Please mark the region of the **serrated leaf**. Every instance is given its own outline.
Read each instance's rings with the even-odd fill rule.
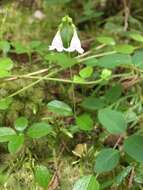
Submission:
[[[108,149],[104,149],[100,151],[96,158],[95,166],[94,168],[95,172],[100,173],[104,172],[108,172],[115,168],[117,165],[119,161],[119,151],[117,150],[115,150],[111,148],[106,148]]]

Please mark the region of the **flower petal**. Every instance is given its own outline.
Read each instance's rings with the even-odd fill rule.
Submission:
[[[65,51],[71,52],[76,51],[80,53],[81,55],[84,51],[85,50],[81,47],[81,43],[78,37],[76,30],[74,30],[74,33],[71,41],[70,46],[69,48],[65,48]]]
[[[55,50],[55,48],[58,52],[62,52],[64,50],[63,43],[61,38],[60,31],[58,31],[53,39],[51,46],[49,46],[49,50]]]

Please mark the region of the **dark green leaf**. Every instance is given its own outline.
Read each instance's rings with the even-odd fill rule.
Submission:
[[[121,134],[125,132],[127,127],[127,125],[125,121],[124,114],[118,111],[109,109],[110,108],[108,108],[100,110],[98,114],[98,118],[100,122],[103,126],[105,128],[111,133],[114,134]]]
[[[124,141],[124,149],[127,154],[137,161],[143,163],[143,136],[135,135],[133,135],[129,137]]]
[[[99,59],[98,63],[98,67],[99,66],[112,69],[113,68],[115,68],[121,65],[128,65],[132,64],[131,56],[130,55],[120,54],[116,54],[118,53],[110,55],[103,56],[103,57]]]
[[[105,149],[101,150],[99,154],[97,156],[95,164],[95,169],[94,167],[95,172],[100,173],[104,172],[108,172],[115,168],[117,165],[119,161],[119,152],[120,151],[116,150],[110,148]]]

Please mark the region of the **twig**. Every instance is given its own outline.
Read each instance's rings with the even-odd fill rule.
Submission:
[[[131,172],[129,179],[128,188],[129,190],[132,186],[134,175],[135,174],[134,167],[133,167],[131,171]]]

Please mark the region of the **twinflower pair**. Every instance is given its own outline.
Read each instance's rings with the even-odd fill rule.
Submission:
[[[62,20],[62,23],[61,23],[57,32],[54,38],[53,39],[52,43],[49,47],[49,50],[57,50],[59,52],[65,51],[68,52],[72,52],[76,51],[81,54],[85,51],[84,50],[81,46],[81,43],[77,33],[76,28],[72,21],[72,20],[69,16],[65,16]]]

